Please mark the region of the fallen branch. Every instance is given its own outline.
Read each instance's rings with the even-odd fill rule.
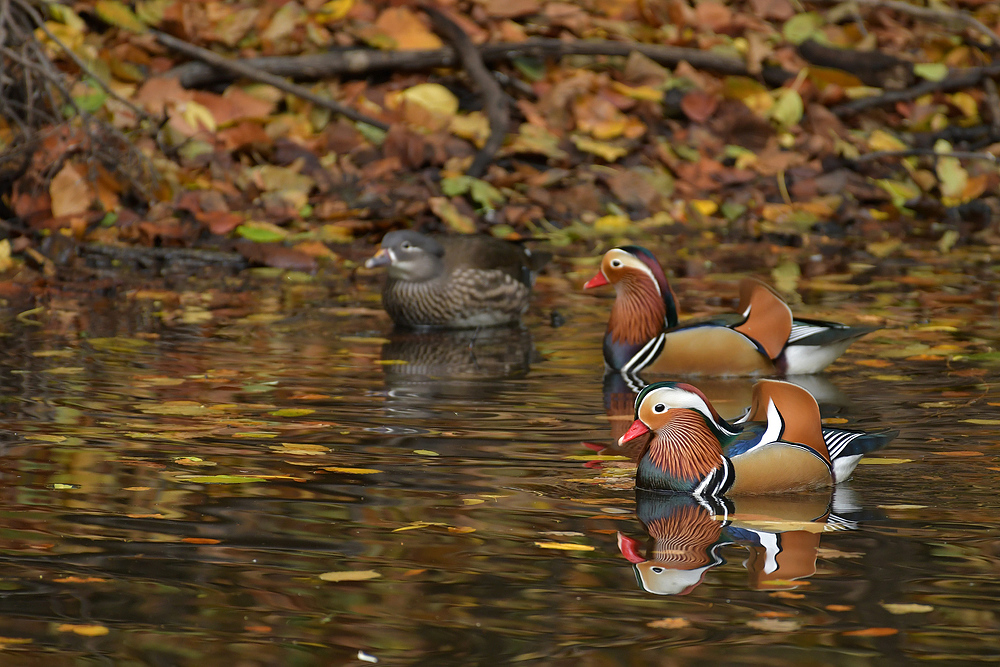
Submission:
[[[989,38],[995,46],[1000,46],[1000,36],[973,16],[967,12],[948,9],[939,9],[919,6],[895,0],[851,0],[852,4],[872,8],[883,8],[928,20],[932,22],[953,21],[974,29]],[[811,0],[820,4],[840,4],[842,0]]]
[[[317,95],[306,88],[287,81],[280,77],[242,62],[229,59],[157,30],[150,30],[158,41],[168,47],[233,74],[270,85],[308,101],[315,105],[340,114],[352,120],[362,122],[383,130],[388,130],[389,126],[381,121],[367,116],[336,101]]]
[[[575,55],[610,56],[626,56],[637,51],[664,66],[673,67],[683,61],[697,68],[721,74],[752,76],[743,60],[698,49],[625,42],[594,40],[563,41],[556,39],[538,38],[515,43],[494,43],[477,47],[484,63],[495,63],[526,56],[545,58]],[[452,48],[434,50],[382,52],[372,49],[357,49],[288,57],[269,57],[246,59],[246,63],[259,71],[297,79],[319,79],[344,75],[361,76],[383,71],[419,71],[441,67],[456,67],[461,60]],[[224,74],[206,60],[202,63],[189,63],[171,71],[185,87],[201,87],[226,81],[232,77]],[[766,68],[762,76],[775,86],[795,76],[778,68]]]
[[[939,92],[951,92],[976,86],[986,77],[992,77],[1000,75],[1000,64],[993,64],[988,66],[951,70],[946,77],[939,81],[926,81],[911,87],[897,91],[891,91],[880,95],[858,99],[835,107],[831,111],[839,117],[850,115],[866,109],[890,105],[898,102],[911,100],[930,93]]]
[[[503,91],[484,64],[479,52],[471,40],[461,27],[443,13],[434,7],[423,5],[421,7],[431,19],[435,29],[450,42],[459,56],[468,75],[479,89],[482,96],[483,106],[486,111],[490,127],[490,136],[478,153],[466,174],[477,179],[482,176],[502,144],[507,135],[510,123],[509,104]]]
[[[862,155],[851,160],[856,163],[865,163],[889,157],[909,157],[918,156],[931,157],[935,159],[946,158],[969,159],[979,159],[996,163],[1000,162],[1000,158],[990,153],[983,152],[961,151],[938,152],[931,148],[909,148],[911,149],[878,151]]]

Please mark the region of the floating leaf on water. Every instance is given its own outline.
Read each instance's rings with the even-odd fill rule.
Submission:
[[[883,374],[876,374],[869,377],[876,380],[888,382],[907,382],[912,380],[912,377],[905,375]]]
[[[854,605],[830,604],[825,606],[825,609],[836,612],[844,612],[851,611],[854,609]]]
[[[448,529],[449,532],[462,534],[471,533],[476,531],[476,529],[472,527],[462,526],[449,526]]]
[[[678,617],[669,617],[647,623],[648,627],[660,629],[679,629],[688,627],[692,624],[686,619]]]
[[[861,359],[853,361],[857,365],[876,368],[884,368],[892,366],[894,363],[883,359]]]
[[[70,624],[61,624],[55,629],[59,632],[71,632],[82,636],[93,637],[108,635],[109,630],[106,626],[98,625]]]
[[[974,424],[977,425],[1000,425],[1000,420],[996,419],[980,419],[977,418],[973,419],[966,419],[960,420],[961,422]]]
[[[447,523],[437,522],[416,521],[407,525],[393,530],[392,532],[401,532],[419,529],[432,526],[443,527],[447,527]]]
[[[798,629],[802,626],[798,621],[792,620],[785,620],[773,618],[762,618],[748,621],[747,625],[755,629],[770,632],[790,632]]]
[[[243,439],[269,439],[278,437],[279,434],[275,433],[259,432],[239,432],[231,434],[231,437]]]
[[[927,409],[936,408],[953,408],[958,406],[956,404],[948,401],[939,401],[937,402],[930,402],[922,403],[918,404],[919,407]]]
[[[298,455],[321,455],[330,452],[329,448],[320,445],[308,444],[282,443],[279,445],[272,445],[271,449],[283,454]]]
[[[572,551],[591,551],[596,550],[594,546],[584,545],[573,543],[547,542],[535,542],[535,545],[541,548],[550,549]]]
[[[44,373],[60,375],[64,375],[75,374],[83,372],[85,369],[81,367],[55,367],[43,371]]]
[[[125,487],[121,490],[125,491],[134,492],[148,491],[152,487],[144,486],[131,486],[129,487]]]
[[[859,464],[874,465],[892,465],[912,462],[912,459],[898,458],[891,458],[868,457],[860,459]]]
[[[58,483],[54,483],[50,485],[50,489],[57,490],[69,490],[76,489],[80,488],[80,485],[76,484]]]
[[[376,337],[350,336],[344,336],[337,339],[341,342],[348,343],[355,343],[376,345],[380,346],[391,342],[389,339]]]
[[[325,467],[320,469],[327,471],[348,474],[373,474],[382,473],[382,470],[366,468],[333,467]]]
[[[805,594],[788,591],[776,591],[769,594],[770,597],[773,597],[785,599],[803,599],[807,596]]]
[[[331,582],[358,581],[363,581],[382,577],[381,574],[371,569],[366,571],[333,571],[320,574],[319,578],[324,581]]]
[[[27,644],[32,643],[33,639],[29,638],[0,637],[0,645],[14,645]]]
[[[573,456],[564,457],[565,460],[586,461],[629,461],[629,457],[618,455],[575,455]]]
[[[286,409],[281,409],[268,413],[269,415],[283,417],[296,417],[308,415],[314,413],[316,409],[300,408],[284,408]]]
[[[476,505],[485,503],[485,500],[480,499],[476,498],[463,498],[463,504],[467,506]]]
[[[440,455],[436,452],[431,450],[419,449],[417,450],[413,450],[413,453],[424,456],[436,457]]]
[[[215,475],[213,476],[184,476],[179,479],[183,482],[206,484],[229,484],[252,483],[266,481],[263,477],[244,476],[232,475]]]
[[[42,434],[32,434],[24,436],[26,440],[39,441],[57,443],[67,440],[66,436]]]
[[[881,509],[892,510],[902,510],[923,509],[928,507],[924,505],[912,504],[897,504],[895,505],[878,505],[877,507]]]
[[[984,456],[983,452],[968,450],[958,450],[954,451],[939,451],[931,452],[932,454],[940,456],[959,457],[975,457]]]
[[[221,540],[210,538],[186,537],[180,541],[184,543],[204,545],[212,545],[221,543]]]
[[[204,460],[198,457],[178,457],[174,459],[174,462],[180,465],[197,466],[211,467],[217,465],[217,463]]]
[[[900,603],[883,603],[879,604],[892,614],[897,615],[916,613],[928,613],[934,610],[934,606],[912,603],[908,604]]]
[[[843,636],[872,637],[881,637],[894,635],[898,633],[898,629],[882,627],[875,627],[859,630],[843,632]]]

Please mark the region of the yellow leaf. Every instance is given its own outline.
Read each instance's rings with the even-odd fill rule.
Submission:
[[[928,613],[934,610],[934,606],[919,604],[906,604],[880,603],[880,605],[892,614],[896,615],[914,613]]]
[[[417,521],[396,529],[390,532],[401,532],[419,529],[432,526],[444,527],[448,524],[437,522],[433,522]]]
[[[978,117],[978,103],[976,99],[967,92],[961,91],[951,95],[951,102],[954,106],[958,107],[967,118],[974,118]]]
[[[979,425],[1000,425],[1000,419],[963,419],[962,422],[974,424]]]
[[[363,581],[382,577],[381,574],[372,570],[366,571],[333,571],[320,574],[319,578],[324,581],[331,582],[358,581]]]
[[[859,462],[859,464],[874,465],[892,465],[912,462],[912,459],[898,458],[862,458]]]
[[[337,21],[345,17],[352,8],[354,4],[354,0],[329,0],[320,7],[315,17],[317,21],[324,23],[329,23]]]
[[[71,632],[80,635],[90,637],[94,637],[107,635],[110,631],[107,627],[100,625],[94,625],[60,624],[56,629],[60,632]]]
[[[881,129],[877,129],[870,135],[867,143],[869,148],[874,151],[894,151],[907,149],[909,147],[898,138],[886,131]]]
[[[599,141],[583,136],[573,136],[572,140],[578,150],[595,155],[609,162],[614,162],[628,154],[628,150],[612,144]]]
[[[335,467],[324,467],[322,470],[347,474],[376,474],[384,472],[378,469],[362,468]]]
[[[476,227],[474,221],[459,212],[455,205],[447,197],[431,197],[428,202],[433,213],[450,227],[453,231],[464,234],[472,234],[476,232]]]
[[[627,216],[615,214],[601,216],[594,222],[593,227],[596,232],[603,234],[625,234],[631,225],[631,221]]]
[[[210,110],[203,105],[193,101],[188,101],[180,105],[181,116],[188,125],[196,129],[200,126],[210,131],[215,131],[217,126],[215,119]]]
[[[413,453],[426,456],[436,457],[440,455],[434,451],[422,449],[414,450],[413,449]]]
[[[479,111],[475,111],[468,114],[456,115],[451,119],[450,126],[450,131],[457,136],[473,142],[476,146],[481,148],[491,134],[488,118]]]
[[[472,527],[460,526],[455,527],[451,526],[447,530],[452,533],[465,534],[475,532],[476,529]]]
[[[432,112],[451,117],[457,114],[459,107],[458,98],[445,86],[435,83],[421,83],[406,89],[402,93],[402,98],[408,102],[417,104]]]
[[[927,80],[936,82],[941,81],[948,75],[948,67],[943,63],[918,63],[913,65],[913,72],[917,75]]]
[[[662,629],[679,629],[688,627],[692,624],[686,619],[678,617],[669,617],[647,623],[647,627]]]
[[[715,213],[718,209],[718,205],[716,202],[709,200],[692,200],[690,204],[697,212],[704,216],[709,216]]]
[[[592,551],[596,548],[592,546],[572,543],[544,542],[535,542],[535,545],[541,548],[550,549],[572,551]]]
[[[790,632],[798,629],[801,625],[798,621],[792,620],[786,620],[771,618],[764,618],[746,622],[748,626],[759,630],[771,632]],[[772,585],[775,583],[769,580],[767,583]]]
[[[476,505],[485,503],[485,500],[474,498],[463,498],[463,504],[467,506]]]
[[[147,30],[146,26],[142,23],[129,7],[122,3],[116,0],[99,0],[94,7],[95,11],[100,18],[107,23],[131,32],[142,33]]]
[[[804,104],[802,99],[797,91],[790,89],[785,89],[780,94],[771,108],[768,113],[769,117],[778,123],[782,128],[790,128],[796,125],[801,121],[804,111]]]
[[[612,87],[615,91],[632,99],[657,102],[663,100],[663,92],[651,86],[645,85],[633,87],[616,81],[612,83]]]

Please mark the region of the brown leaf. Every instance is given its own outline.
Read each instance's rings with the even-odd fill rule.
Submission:
[[[688,627],[692,624],[686,619],[678,617],[669,617],[647,623],[648,627],[660,629],[679,629]]]
[[[312,272],[317,268],[317,263],[315,258],[303,252],[290,248],[278,243],[256,243],[248,241],[241,241],[236,244],[237,251],[252,263],[278,268]]]
[[[436,49],[444,47],[442,41],[422,23],[416,14],[405,7],[390,7],[383,11],[375,21],[375,26],[384,34],[394,40],[398,50]]]
[[[51,181],[49,189],[52,203],[52,214],[56,217],[78,215],[88,211],[94,200],[94,192],[84,177],[74,165],[67,162]]]
[[[682,99],[680,105],[681,109],[689,119],[695,122],[703,123],[711,117],[719,106],[719,102],[718,98],[699,90],[694,90],[687,93]]]

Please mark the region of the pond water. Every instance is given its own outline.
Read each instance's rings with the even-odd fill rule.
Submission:
[[[436,664],[659,665],[667,664],[876,665],[927,659],[950,663],[1000,660],[1000,369],[990,352],[999,348],[996,271],[986,263],[967,275],[946,275],[933,266],[912,262],[861,284],[803,283],[797,312],[834,319],[886,323],[811,383],[829,424],[901,430],[897,439],[832,497],[809,495],[707,507],[635,493],[628,463],[606,449],[631,421],[628,391],[603,383],[600,344],[611,294],[579,294],[587,270],[544,277],[524,329],[437,336],[390,335],[373,278],[232,282],[219,289],[135,290],[96,304],[50,302],[37,324],[9,313],[0,367],[0,416],[3,420],[0,599],[0,648],[4,665],[428,665]],[[708,290],[736,294],[732,275],[675,281],[687,313],[731,307]],[[750,382],[703,382],[725,409],[737,410]],[[551,327],[553,308],[566,323]]]

